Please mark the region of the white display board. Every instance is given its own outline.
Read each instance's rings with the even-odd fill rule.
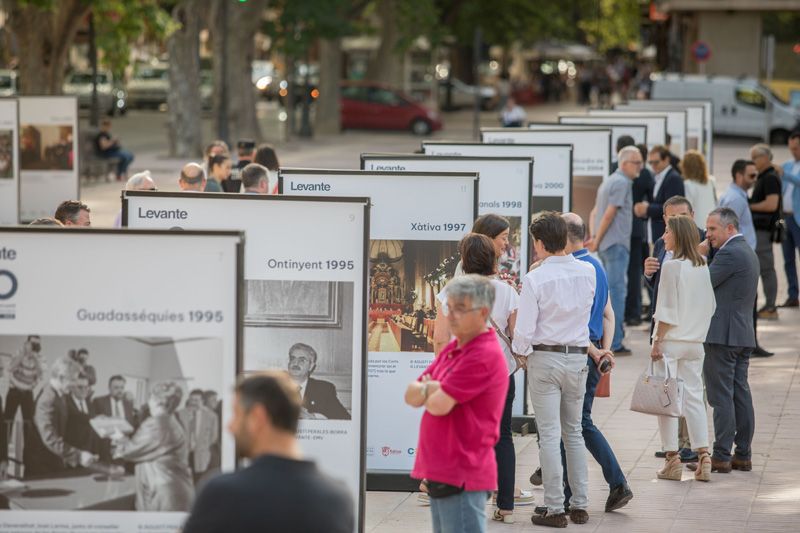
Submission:
[[[657,111],[653,110],[637,112],[633,111],[623,111],[600,109],[591,109],[587,112],[592,116],[606,117],[613,116],[633,116],[650,115],[665,116],[667,119],[667,132],[671,138],[670,150],[675,153],[678,157],[682,157],[686,150],[687,142],[687,118],[685,110],[665,111]]]
[[[408,154],[361,154],[361,170],[376,171],[386,170],[448,172],[478,172],[480,180],[478,208],[478,215],[492,213],[504,216],[510,224],[508,251],[499,259],[498,273],[520,290],[522,277],[527,271],[530,249],[528,228],[532,215],[532,192],[533,160],[529,157],[485,157],[439,156]],[[521,392],[515,395],[512,414],[516,416],[525,414],[525,394]],[[519,372],[515,375],[520,392],[524,390],[524,372]]]
[[[556,144],[569,143],[573,145],[572,197],[572,210],[587,220],[595,203],[598,188],[604,179],[610,174],[611,158],[611,128],[601,128],[591,130],[567,131],[555,129],[545,130],[531,130],[526,128],[481,129],[482,141],[486,143],[523,143]]]
[[[611,159],[612,163],[617,161],[616,147],[618,143],[619,138],[623,136],[629,136],[633,139],[635,144],[646,144],[647,138],[647,126],[636,124],[612,124],[608,123],[590,124],[567,124],[538,122],[532,122],[528,124],[528,128],[532,130],[552,130],[554,129],[566,131],[595,130],[598,126],[610,128],[612,133],[611,140]]]
[[[288,370],[299,383],[308,383],[304,392],[304,413],[297,433],[303,453],[316,461],[321,470],[347,484],[357,505],[356,514],[363,521],[364,477],[363,446],[366,349],[364,329],[365,309],[366,252],[369,202],[366,198],[319,198],[264,195],[131,192],[125,191],[123,199],[123,224],[133,228],[240,229],[246,233],[244,264],[245,303],[243,373],[272,369]],[[309,375],[290,361],[290,355],[297,355],[297,342],[313,349],[315,362]],[[308,347],[299,351],[309,356]]]
[[[371,202],[367,341],[368,347],[368,425],[366,457],[371,489],[385,479],[389,486],[412,488],[408,475],[413,465],[422,410],[409,408],[402,400],[408,383],[416,379],[433,360],[433,326],[436,296],[452,276],[458,260],[458,242],[469,231],[477,214],[478,173],[401,172],[311,169],[280,169],[279,186],[281,193],[370,196]],[[318,226],[328,223],[323,219]]]
[[[637,111],[644,109],[674,108],[679,109],[684,108],[687,113],[687,134],[689,129],[694,128],[701,118],[703,133],[701,139],[702,150],[708,163],[710,172],[713,166],[713,100],[691,99],[655,99],[653,100],[631,100],[627,102],[626,107],[618,106],[622,109]],[[700,113],[701,117],[697,118]],[[699,113],[697,108],[700,108]]]
[[[623,117],[611,116],[595,117],[580,113],[561,112],[558,119],[561,124],[577,125],[577,124],[598,126],[610,124],[613,125],[643,125],[647,127],[645,144],[649,147],[665,144],[667,131],[666,123],[667,119],[666,116],[653,116]],[[616,147],[616,143],[612,147],[612,152]]]
[[[568,144],[555,145],[547,144],[490,144],[470,142],[436,141],[423,141],[422,150],[427,155],[486,157],[529,157],[534,160],[533,179],[532,187],[533,193],[531,210],[534,213],[546,210],[561,211],[570,211],[572,203],[572,146]]]
[[[0,227],[0,351],[5,366],[43,369],[30,397],[35,413],[33,421],[19,415],[10,425],[9,468],[16,479],[3,481],[4,510],[0,510],[0,528],[4,531],[142,531],[166,533],[179,530],[201,485],[210,475],[236,467],[235,442],[224,429],[231,419],[232,392],[241,360],[240,272],[244,245],[241,232],[164,232],[32,227]],[[197,420],[196,456],[191,461],[185,432],[190,420]],[[202,408],[202,392],[215,393],[222,403]],[[123,408],[116,416],[111,406],[112,389]],[[113,440],[104,437],[112,427],[120,428]],[[151,400],[160,391],[167,407]],[[0,390],[5,398],[10,384],[4,378]],[[58,380],[50,379],[55,369],[63,369]],[[77,354],[85,350],[89,357],[81,361]]]
[[[15,99],[2,98],[0,102],[0,225],[16,225],[19,221],[19,137],[18,104]]]
[[[23,96],[18,98],[19,106],[19,140],[20,198],[19,217],[22,222],[28,222],[40,217],[52,217],[59,204],[65,200],[76,200],[80,197],[78,134],[78,115],[77,96]]]

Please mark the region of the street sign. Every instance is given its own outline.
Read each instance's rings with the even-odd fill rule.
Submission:
[[[706,42],[702,41],[697,41],[692,44],[691,49],[692,55],[695,61],[699,63],[703,63],[709,60],[711,56],[711,51],[710,47]]]

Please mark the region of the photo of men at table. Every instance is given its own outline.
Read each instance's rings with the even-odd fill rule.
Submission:
[[[459,259],[457,242],[439,241],[372,240],[370,244],[369,263],[369,287],[368,350],[372,352],[432,352],[436,296],[453,275]]]
[[[0,380],[0,393],[5,392],[6,402],[1,434],[7,446],[0,446],[6,460],[0,476],[20,480],[25,489],[4,493],[3,505],[24,509],[85,509],[159,511],[189,511],[197,482],[220,469],[220,419],[213,409],[206,406],[205,398],[217,395],[222,386],[219,339],[188,339],[180,342],[165,338],[49,337],[33,336],[0,336],[0,356],[1,362],[8,372]],[[17,417],[16,405],[20,405],[21,417]],[[13,345],[20,346],[14,355]],[[70,348],[79,343],[83,348]]]

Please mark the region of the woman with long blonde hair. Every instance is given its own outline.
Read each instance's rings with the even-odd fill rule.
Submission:
[[[686,215],[668,218],[663,238],[666,251],[672,255],[662,264],[656,309],[653,317],[656,324],[652,339],[651,357],[657,369],[668,367],[670,376],[684,381],[683,415],[686,420],[690,441],[698,455],[698,464],[694,479],[701,481],[710,481],[711,461],[708,451],[709,434],[702,375],[704,356],[704,342],[716,307],[715,298],[709,271],[705,260],[698,251],[699,235],[694,221]],[[678,450],[678,418],[659,416],[659,427],[663,449],[667,453],[664,467],[656,473],[660,479],[682,480],[682,465]]]
[[[698,227],[704,229],[706,220],[710,212],[717,207],[716,181],[714,177],[709,174],[705,158],[698,150],[688,150],[680,164],[680,171],[684,179],[685,196],[694,208],[694,220]]]

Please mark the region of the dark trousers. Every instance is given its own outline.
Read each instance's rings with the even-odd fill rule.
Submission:
[[[513,374],[509,379],[509,387],[500,424],[499,439],[494,448],[498,472],[497,508],[504,510],[514,510],[515,461],[515,452],[512,435],[512,408],[515,395],[515,383]]]
[[[596,390],[600,377],[600,372],[592,358],[588,356],[588,373],[584,398],[582,418],[582,435],[587,449],[601,467],[605,479],[611,489],[625,483],[625,477],[613,451],[602,433],[594,424],[591,417],[591,411]],[[561,441],[561,457],[564,470],[564,485],[565,505],[567,505],[572,495],[567,475],[565,447]]]
[[[784,258],[784,269],[786,274],[788,285],[788,298],[797,300],[799,292],[798,288],[798,276],[796,268],[796,260],[795,256],[800,246],[800,228],[792,214],[784,214],[784,219],[787,230],[784,235],[784,239],[781,244]]]
[[[22,410],[22,416],[24,421],[32,421],[34,417],[35,405],[33,391],[29,390],[23,390],[12,386],[9,389],[6,398],[6,408],[3,414],[4,420],[13,422],[18,408]]]
[[[104,158],[118,158],[117,173],[118,176],[125,174],[130,164],[133,160],[134,156],[130,151],[117,147],[102,152],[101,157]]]
[[[751,393],[748,382],[748,371],[751,348],[725,346],[720,344],[706,343],[704,347],[706,353],[703,370],[708,402],[713,409],[713,421],[715,434],[712,457],[719,461],[730,461],[732,457],[731,451],[735,443],[735,457],[748,461],[751,457],[751,445],[754,433],[755,419]]]
[[[630,255],[628,269],[628,287],[625,304],[625,320],[641,320],[642,312],[642,288],[643,266],[644,259],[649,255],[646,242],[643,238],[631,236]]]

